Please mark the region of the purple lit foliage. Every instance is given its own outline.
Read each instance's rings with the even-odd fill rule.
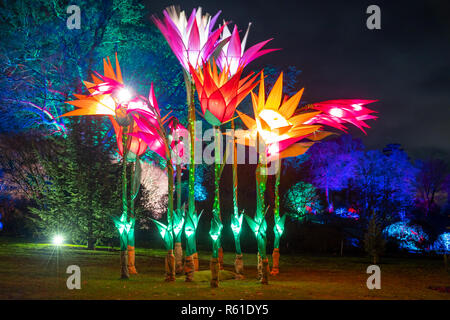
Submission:
[[[355,177],[353,182],[358,192],[358,200],[359,206],[365,215],[372,210],[378,210],[382,219],[388,222],[397,220],[403,216],[405,211],[413,206],[416,191],[414,187],[414,181],[416,173],[416,169],[410,161],[407,154],[401,149],[399,145],[388,145],[382,152],[374,150],[359,153],[356,163]]]
[[[344,208],[339,208],[335,210],[335,213],[336,215],[341,217],[342,218],[358,220],[359,219],[359,215],[355,209],[351,208],[348,209]]]
[[[423,208],[427,216],[433,211],[435,211],[437,207],[436,200],[437,195],[446,188],[446,182],[448,187],[448,181],[450,181],[447,164],[443,160],[437,159],[429,159],[425,161],[417,161],[418,172],[417,173],[416,185],[418,190],[418,205]]]
[[[310,155],[309,163],[311,168],[311,182],[320,189],[324,190],[329,212],[333,212],[333,201],[330,195],[331,191],[338,191],[347,187],[350,179],[354,177],[358,159],[357,154],[364,149],[360,141],[352,139],[350,135],[344,135],[338,139],[314,144],[307,153]]]

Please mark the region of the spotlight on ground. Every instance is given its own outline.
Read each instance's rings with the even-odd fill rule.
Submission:
[[[64,240],[63,236],[59,235],[55,235],[53,239],[53,244],[57,246],[59,246],[63,244]]]

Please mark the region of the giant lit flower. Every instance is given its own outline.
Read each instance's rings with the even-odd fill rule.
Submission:
[[[148,100],[152,108],[147,107],[141,107],[132,114],[134,120],[137,126],[137,130],[129,134],[130,136],[141,139],[147,144],[149,149],[156,153],[166,160],[168,159],[168,153],[171,149],[176,151],[178,156],[182,157],[184,153],[184,149],[183,140],[175,140],[169,141],[166,137],[164,127],[169,122],[168,128],[169,126],[171,137],[175,134],[179,136],[184,136],[187,129],[182,126],[178,121],[176,125],[173,124],[174,117],[170,117],[168,115],[161,117],[159,108],[154,91],[153,82],[151,86]]]
[[[106,115],[115,117],[118,121],[125,117],[124,107],[130,102],[134,100],[131,92],[124,86],[120,66],[116,55],[116,71],[115,73],[109,58],[103,59],[104,69],[104,75],[95,72],[92,76],[94,82],[83,81],[89,92],[89,95],[75,94],[74,95],[78,100],[69,101],[65,102],[79,108],[61,115],[64,116],[98,115],[106,116]]]
[[[378,118],[371,113],[377,112],[364,106],[377,101],[377,100],[345,99],[340,99],[338,100],[332,100],[316,103],[310,105],[313,109],[322,111],[322,113],[311,119],[307,123],[311,124],[314,123],[319,123],[329,125],[344,131],[348,129],[342,124],[346,122],[353,124],[365,133],[363,127],[370,128],[364,121]]]
[[[130,90],[125,87],[123,83],[122,75],[116,53],[116,72],[113,68],[109,58],[103,59],[104,65],[104,76],[96,72],[92,76],[94,83],[83,81],[89,91],[89,95],[73,94],[79,99],[66,102],[79,108],[62,115],[66,116],[95,115],[105,116],[109,116],[114,128],[116,135],[116,139],[120,155],[123,156],[123,137],[124,127],[128,126],[132,126],[132,130],[128,134],[137,132],[137,124],[133,122],[132,115],[140,119],[144,119],[156,126],[156,116],[145,101],[145,98],[137,95],[133,95]],[[132,136],[131,139],[127,139],[127,149],[135,155],[140,156],[146,151],[147,145],[143,139]]]
[[[223,70],[228,68],[230,72],[230,75],[234,75],[238,70],[240,66],[244,67],[256,58],[273,51],[280,50],[278,49],[267,49],[261,50],[271,39],[261,42],[251,47],[245,51],[246,42],[251,23],[248,27],[242,42],[240,39],[237,27],[235,24],[232,34],[225,24],[221,37],[222,41],[230,40],[224,44],[217,59],[217,63],[220,69]]]
[[[199,98],[202,112],[208,122],[214,126],[218,126],[230,120],[233,116],[239,104],[258,83],[256,75],[252,77],[253,73],[240,80],[243,69],[241,66],[233,76],[229,77],[229,70],[225,69],[219,74],[215,63],[213,61],[213,68],[209,62],[203,64],[203,69],[195,70],[191,65],[191,73],[193,77]]]
[[[237,142],[248,145],[255,146],[257,132],[265,147],[261,152],[265,152],[268,159],[275,157],[283,158],[296,156],[306,152],[312,144],[311,142],[298,142],[301,140],[313,134],[324,136],[331,134],[320,131],[321,125],[306,125],[305,122],[317,115],[320,111],[302,113],[294,115],[303,93],[303,89],[299,91],[289,99],[286,95],[282,100],[283,73],[282,72],[274,85],[266,100],[264,85],[264,76],[262,72],[260,83],[259,92],[258,96],[253,93],[251,93],[255,119],[237,111],[240,117],[249,130],[243,131],[236,131]]]
[[[220,44],[218,40],[221,33],[224,27],[211,31],[220,13],[220,10],[213,18],[208,14],[202,15],[202,11],[201,7],[193,10],[188,20],[184,12],[173,6],[169,6],[163,12],[164,17],[162,21],[155,16],[151,18],[164,36],[172,50],[185,70],[189,73],[189,63],[197,69],[202,62],[208,60]]]

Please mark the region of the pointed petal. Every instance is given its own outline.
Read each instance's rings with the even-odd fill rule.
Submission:
[[[281,102],[283,85],[283,72],[281,72],[268,97],[266,103],[264,107],[266,109],[271,109],[277,111],[278,111]]]
[[[304,89],[302,88],[301,90],[297,92],[297,93],[284,103],[282,105],[279,109],[279,113],[283,115],[286,119],[289,119],[294,113],[299,103],[303,93]]]

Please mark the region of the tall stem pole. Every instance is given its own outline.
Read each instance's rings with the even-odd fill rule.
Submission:
[[[127,136],[128,127],[123,127],[122,139],[123,143],[123,157],[122,161],[123,165],[122,172],[122,199],[123,213],[125,216],[126,219],[127,217],[128,213],[127,184],[127,165],[128,145],[127,147],[128,134]]]
[[[128,141],[128,137],[127,133],[128,129],[128,126],[124,126],[122,132],[123,153],[122,162],[123,160],[122,181],[122,201],[124,221],[126,222],[128,219],[128,207],[127,184],[127,169]],[[121,253],[120,257],[121,265],[121,279],[129,279],[128,260],[127,252],[128,238],[128,233],[121,235],[120,240]],[[125,229],[123,232],[126,233]]]
[[[189,185],[188,204],[189,214],[194,214],[195,210],[195,119],[196,121],[195,112],[195,103],[194,99],[195,93],[195,87],[193,82],[189,79],[184,79],[190,83],[189,87],[187,84],[187,90],[189,90],[188,99],[188,119],[189,123],[188,127],[190,136],[190,152],[189,175]]]
[[[279,189],[281,173],[281,159],[280,157],[277,161],[277,168],[275,184],[275,188],[274,193],[275,191],[274,204],[274,219],[276,225],[280,219],[280,212],[279,214],[280,209],[279,202],[280,202],[279,195]],[[277,232],[275,232],[274,247],[274,248],[278,249],[279,247],[280,234]]]
[[[233,161],[232,165],[233,173],[233,212],[235,223],[239,223],[239,219],[238,198],[238,186],[237,163],[237,148],[236,143],[234,137],[233,138]],[[236,254],[242,254],[240,244],[240,229],[234,236],[235,240]],[[232,118],[231,123],[231,128],[234,133],[235,127],[234,121]]]
[[[215,142],[215,163],[214,167],[215,179],[215,190],[213,208],[213,214],[217,220],[217,221],[221,221],[220,206],[220,185],[221,163],[221,141],[220,143],[221,137],[220,130],[218,126],[214,126]],[[213,258],[218,258],[218,251],[220,247],[220,231],[217,238],[213,243]]]
[[[219,283],[219,277],[220,261],[219,253],[221,232],[223,227],[221,222],[220,209],[220,191],[221,161],[221,135],[219,126],[214,126],[215,142],[215,162],[214,166],[215,178],[215,192],[213,208],[212,212],[213,216],[211,222],[210,236],[211,236],[213,244],[213,249],[212,256],[210,261],[211,279],[210,283],[211,287],[218,287]]]

